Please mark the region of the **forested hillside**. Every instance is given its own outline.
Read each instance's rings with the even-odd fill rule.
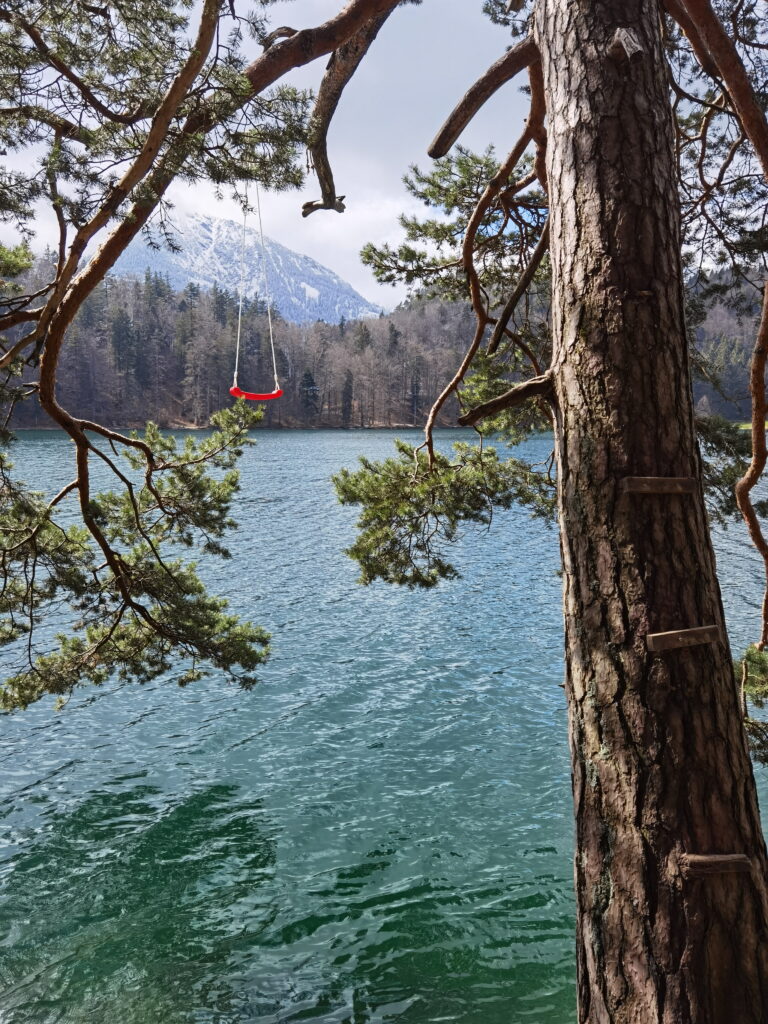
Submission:
[[[166,278],[148,271],[143,280],[110,276],[86,301],[69,334],[62,361],[60,398],[76,414],[113,425],[141,426],[148,418],[164,426],[198,426],[207,424],[212,413],[229,403],[235,354],[238,308],[237,295],[217,287],[208,292],[193,284],[174,292]],[[292,325],[273,312],[278,377],[285,393],[280,400],[266,405],[265,426],[370,427],[418,426],[457,365],[472,333],[472,316],[467,305],[433,300],[415,300],[386,316],[350,322]],[[714,305],[697,331],[697,346],[708,362],[708,375],[694,381],[694,395],[699,411],[741,420],[748,416],[747,371],[755,326],[750,316],[740,318],[724,305]],[[266,308],[261,300],[244,300],[239,384],[249,390],[272,390],[273,374]],[[20,403],[14,420],[19,428],[49,424],[35,403]],[[455,425],[457,411],[454,398],[444,408],[441,423]],[[39,264],[34,273],[44,276]]]
[[[745,421],[750,418],[751,410],[748,385],[749,365],[757,329],[757,309],[750,315],[737,316],[733,310],[724,305],[716,305],[709,312],[702,326],[697,332],[697,349],[703,360],[701,365],[706,368],[706,376],[695,375],[693,387],[697,411],[701,415],[719,415],[731,420]]]
[[[235,358],[238,300],[232,293],[215,288],[208,293],[191,284],[175,294],[163,277],[148,273],[142,281],[109,277],[86,302],[71,329],[62,359],[59,398],[79,415],[114,425],[141,425],[149,418],[165,426],[206,425],[212,413],[232,401],[229,395]],[[264,424],[270,426],[372,427],[419,424],[456,364],[470,332],[471,313],[461,305],[430,301],[399,310],[389,316],[348,323],[293,325],[273,315],[278,374],[285,397],[268,404]],[[266,308],[258,299],[244,301],[239,382],[246,390],[272,390],[273,374]],[[20,427],[51,424],[33,403],[21,403],[15,422]],[[446,422],[455,422],[456,407],[446,407]]]

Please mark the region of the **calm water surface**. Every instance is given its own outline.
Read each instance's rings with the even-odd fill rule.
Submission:
[[[341,552],[353,539],[354,511],[337,506],[328,477],[341,466],[390,454],[392,435],[367,432],[264,432],[244,460],[236,561],[203,565],[209,584],[274,634],[274,654],[253,694],[242,694],[216,679],[179,691],[172,676],[149,686],[84,691],[60,714],[46,704],[0,722],[0,1021],[4,1024],[244,1024],[310,1021],[493,1024],[567,1024],[574,1017],[572,830],[561,650],[562,638],[556,533],[515,510],[498,515],[490,534],[469,534],[456,552],[463,579],[427,594],[355,585],[356,568]],[[759,613],[760,564],[734,532],[718,537],[719,562],[734,648],[752,639]],[[55,434],[25,433],[14,451],[20,475],[53,487],[68,480],[68,445]],[[545,458],[549,441],[530,441],[526,455]],[[762,804],[768,806],[766,775],[760,770]]]

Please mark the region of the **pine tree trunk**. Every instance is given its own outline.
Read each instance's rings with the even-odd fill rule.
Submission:
[[[591,1024],[764,1024],[768,1019],[768,920],[766,853],[728,644],[700,480],[686,344],[672,124],[658,0],[539,0],[535,24],[548,102],[554,361],[566,638],[566,673],[576,824],[577,953],[579,1021]],[[713,625],[720,630],[720,640],[662,651],[650,650],[647,635]],[[624,493],[621,480],[630,477],[697,478],[694,494]],[[611,46],[617,27],[631,28],[643,51],[631,58]],[[743,855],[730,863],[688,860],[688,855]]]

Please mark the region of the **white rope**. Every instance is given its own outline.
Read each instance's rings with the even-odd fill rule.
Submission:
[[[273,366],[275,390],[279,390],[276,356],[271,309],[271,301],[268,282],[266,252],[263,232],[258,182],[256,182],[256,193],[257,209],[265,293],[266,297],[269,335]],[[245,258],[247,211],[247,190],[246,192],[241,241],[240,264],[239,297],[236,344],[236,354],[233,381],[233,386],[238,388],[238,373],[241,343],[242,321],[242,315],[244,296]]]
[[[233,387],[238,388],[238,373],[240,352],[243,302],[244,296],[245,247],[246,237],[247,203],[247,196],[243,214],[243,223],[241,241],[240,264],[239,297],[236,345],[236,354],[233,379]]]
[[[279,390],[279,386],[273,330],[273,326],[271,314],[271,301],[268,282],[266,252],[263,232],[260,202],[260,193],[257,180],[256,188],[257,212],[261,246],[262,262],[266,300],[270,343],[273,365],[275,391]]]

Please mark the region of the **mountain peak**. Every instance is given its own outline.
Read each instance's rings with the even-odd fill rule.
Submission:
[[[256,217],[249,217],[245,231],[243,292],[249,299],[257,295],[264,301],[268,295],[273,306],[288,321],[304,323],[322,320],[332,323],[379,315],[381,309],[365,299],[335,273],[309,257],[295,252],[268,237],[264,236],[264,261]],[[136,238],[117,262],[114,271],[118,276],[143,276],[147,269],[168,278],[172,287],[179,291],[192,282],[208,290],[215,285],[232,293],[239,291],[243,223],[202,213],[174,216],[174,229],[170,234],[179,251],[152,248],[143,238]]]

